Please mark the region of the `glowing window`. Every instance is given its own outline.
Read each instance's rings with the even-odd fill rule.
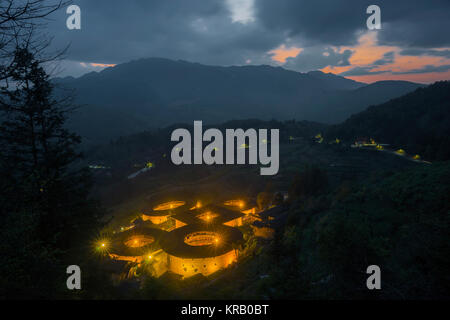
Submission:
[[[154,242],[155,239],[153,237],[145,235],[136,235],[127,239],[124,243],[127,247],[136,248],[145,246],[150,244]]]

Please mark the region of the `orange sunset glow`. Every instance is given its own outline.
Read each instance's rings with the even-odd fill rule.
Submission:
[[[115,64],[110,64],[94,63],[90,63],[91,66],[96,67],[113,67],[117,65]]]
[[[360,75],[343,75],[348,78],[362,82],[370,83],[382,80],[404,80],[416,82],[427,83],[450,78],[450,71],[440,72],[425,72],[407,73],[409,72],[430,66],[442,66],[450,64],[450,59],[445,57],[431,56],[426,55],[416,56],[400,55],[402,48],[395,46],[383,46],[377,44],[377,32],[366,32],[359,37],[358,45],[352,47],[346,46],[335,48],[340,54],[346,50],[351,50],[353,53],[349,60],[351,66],[326,66],[320,70],[327,73],[341,74],[356,67],[369,68],[368,74]],[[376,61],[382,59],[383,55],[393,51],[393,61],[380,65],[373,65]],[[448,48],[436,48],[433,50],[448,50]]]
[[[111,64],[95,63],[90,63],[80,62],[80,65],[84,67],[90,66],[93,67],[105,68],[110,67],[114,67],[117,65],[115,64]]]
[[[285,63],[287,58],[294,58],[298,56],[301,52],[304,49],[296,47],[291,47],[287,48],[284,44],[277,48],[268,52],[271,56],[272,55],[271,59],[278,62],[283,63]]]

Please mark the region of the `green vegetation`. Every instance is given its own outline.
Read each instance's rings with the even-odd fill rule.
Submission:
[[[450,298],[449,258],[450,162],[420,164],[388,153],[351,149],[347,143],[359,136],[367,136],[429,159],[449,160],[449,82],[440,82],[380,106],[372,107],[337,127],[302,121],[234,120],[214,127],[220,128],[275,128],[280,129],[280,173],[274,177],[260,176],[257,168],[247,165],[233,167],[175,166],[170,162],[170,132],[179,125],[122,138],[89,151],[89,157],[83,161],[80,152],[80,137],[65,128],[71,104],[55,100],[52,84],[37,58],[26,49],[17,48],[8,72],[15,88],[1,88],[0,167],[0,298],[104,298],[179,299],[187,298],[250,299],[417,299]],[[183,281],[170,273],[154,279],[155,267],[152,261],[139,266],[133,262],[120,266],[91,249],[97,235],[125,226],[155,199],[168,196],[205,200],[236,194],[254,199],[259,209],[270,209],[274,203],[280,210],[265,222],[275,229],[274,239],[258,238],[250,226],[242,227],[245,242],[233,248],[239,251],[239,264],[206,277],[198,276]],[[78,264],[83,271],[83,290],[71,292],[66,289],[66,266]],[[380,265],[382,272],[382,291],[373,292],[366,289],[366,267],[372,264]],[[106,218],[93,197],[101,200],[111,211]],[[85,168],[89,165],[95,174],[95,187],[91,193],[91,175]],[[130,180],[129,175],[144,167],[152,168]],[[113,217],[115,221],[104,227]]]
[[[269,120],[275,117],[279,120],[293,119],[337,123],[344,120],[351,114],[362,111],[369,105],[382,103],[416,89],[422,85],[405,81],[381,81],[368,85],[330,74],[319,72],[301,73],[267,65],[255,66],[234,66],[230,67],[210,66],[184,61],[177,61],[160,58],[147,58],[120,64],[97,73],[93,72],[75,79],[70,77],[53,79],[61,87],[78,92],[77,102],[86,106],[75,114],[70,123],[72,129],[78,132],[85,138],[84,143],[90,145],[104,143],[121,135],[130,135],[151,128],[160,128],[178,123],[190,123],[201,118],[205,124],[221,123],[233,119],[246,119],[254,117],[263,120]]]
[[[76,263],[86,270],[88,280],[89,274],[95,270],[90,254],[90,241],[100,226],[99,220],[101,212],[93,201],[89,199],[90,181],[88,172],[77,165],[80,155],[77,149],[81,139],[64,128],[69,106],[52,98],[52,86],[47,75],[36,58],[27,48],[17,48],[10,68],[11,80],[16,84],[14,89],[2,88],[0,106],[2,117],[2,124],[0,128],[0,143],[2,150],[0,157],[0,252],[0,298],[47,298],[64,297],[67,292],[65,286],[66,266]],[[93,266],[92,271],[85,266]]]
[[[217,289],[235,298],[308,299],[414,299],[449,298],[450,280],[448,269],[450,262],[450,236],[448,232],[450,224],[450,162],[418,167],[397,174],[380,176],[360,184],[345,183],[331,192],[323,191],[309,196],[295,197],[287,210],[288,214],[287,222],[277,230],[275,240],[255,260],[239,267],[239,274],[246,276],[237,283],[228,284],[224,281],[217,284]],[[383,290],[376,292],[367,291],[365,282],[367,278],[366,269],[371,264],[379,265],[382,270]],[[312,174],[316,169],[306,169]]]
[[[206,278],[201,275],[184,280],[167,274],[159,278],[141,274],[141,286],[121,287],[125,296],[140,299],[436,299],[449,298],[450,278],[447,272],[450,264],[450,238],[448,231],[450,224],[450,162],[414,166],[402,172],[380,172],[362,181],[344,182],[334,188],[329,185],[326,171],[313,166],[306,166],[291,178],[290,200],[275,220],[275,237],[271,240],[256,238],[248,226],[243,229],[245,242],[240,249],[239,262],[235,267],[218,272]],[[366,287],[366,268],[372,264],[380,265],[382,272],[382,291],[369,291]],[[319,181],[313,191],[307,190],[311,177]]]
[[[353,142],[360,137],[373,138],[379,143],[386,143],[392,145],[394,149],[402,148],[409,154],[419,154],[423,158],[430,161],[437,160],[450,160],[450,81],[441,81],[424,88],[419,88],[413,92],[380,105],[372,106],[366,110],[352,116],[341,124],[331,127],[327,132],[326,136],[330,139],[337,137]]]

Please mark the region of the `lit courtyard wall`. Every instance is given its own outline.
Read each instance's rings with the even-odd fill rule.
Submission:
[[[243,225],[243,221],[242,217],[235,219],[225,223],[223,224],[231,227],[238,227]]]
[[[168,271],[167,264],[167,255],[166,253],[162,251],[162,252],[157,255],[157,256],[153,258],[154,260],[153,264],[154,272],[155,272],[154,276],[159,277],[163,274]]]
[[[273,239],[274,235],[274,229],[266,227],[258,227],[252,226],[252,230],[253,230],[255,236],[258,237],[268,239]]]
[[[169,215],[157,216],[153,216],[142,214],[142,217],[143,221],[150,221],[154,224],[156,225],[161,224],[167,221],[168,221]]]
[[[127,256],[115,254],[113,253],[109,253],[110,258],[117,260],[133,262],[141,263],[145,258],[145,256]]]
[[[183,222],[175,219],[175,228],[178,228],[182,227],[186,225],[187,224]]]
[[[168,255],[168,269],[172,272],[183,276],[187,278],[199,273],[203,274],[205,276],[209,275],[219,270],[227,267],[234,262],[237,261],[237,255],[235,250],[232,250],[220,256],[205,258],[182,258],[170,255]]]

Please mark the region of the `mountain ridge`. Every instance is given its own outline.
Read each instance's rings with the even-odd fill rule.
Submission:
[[[350,141],[360,138],[372,138],[379,143],[388,143],[394,148],[401,148],[412,154],[418,154],[427,160],[450,160],[450,81],[440,81],[423,88],[419,88],[412,92],[382,104],[370,106],[365,110],[350,117],[342,123],[329,128],[326,134],[327,138],[334,139],[334,137]]]
[[[72,88],[76,95],[76,103],[84,107],[72,118],[72,128],[88,139],[96,140],[95,128],[102,127],[102,138],[112,138],[125,134],[130,134],[150,128],[167,126],[175,122],[190,122],[194,120],[202,120],[206,123],[219,123],[227,120],[253,118],[285,120],[292,119],[334,123],[342,121],[352,114],[364,110],[367,106],[384,102],[413,90],[423,85],[403,82],[384,82],[372,84],[366,84],[332,74],[315,71],[303,73],[267,65],[223,66],[211,66],[179,60],[172,60],[164,58],[145,58],[117,65],[98,72],[91,72],[78,78],[56,78],[52,81],[59,87]]]

